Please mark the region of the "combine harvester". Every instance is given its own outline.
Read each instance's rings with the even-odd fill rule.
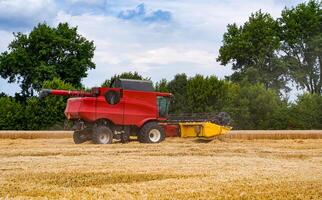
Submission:
[[[72,97],[68,99],[65,111],[65,117],[73,122],[73,140],[77,144],[90,140],[97,144],[107,144],[112,143],[113,139],[121,140],[123,143],[128,142],[131,136],[137,136],[139,142],[146,143],[158,143],[164,140],[166,136],[212,138],[219,135],[227,133],[230,129],[227,114],[221,113],[215,117],[199,118],[190,118],[179,116],[169,116],[168,112],[172,95],[171,93],[167,93],[155,92],[151,81],[120,79],[115,79],[111,84],[109,88],[102,87],[98,88],[92,88],[92,92],[44,89],[40,92],[39,97],[43,98],[49,95],[67,96]]]

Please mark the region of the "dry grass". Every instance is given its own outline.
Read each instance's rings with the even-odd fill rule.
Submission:
[[[14,140],[6,139],[0,140],[0,198],[33,199],[163,199],[322,199],[322,139],[292,140],[232,140],[227,138],[206,143],[193,139],[168,138],[164,143],[153,145],[143,144],[132,142],[128,144],[96,145],[88,143],[80,145],[74,145],[71,139],[40,139],[32,140],[18,139]]]
[[[322,130],[241,130],[243,131],[237,130],[232,130],[226,135],[220,136],[220,138],[241,139],[245,140],[260,139],[318,139],[322,139]],[[71,138],[73,131],[0,131],[0,139],[16,139],[20,138],[24,139],[55,138],[53,139],[67,138]]]
[[[53,138],[57,139],[64,138],[68,138],[72,137],[72,131],[0,131],[0,139],[16,139],[20,138],[25,139],[30,139],[49,138]]]
[[[322,139],[322,130],[235,130],[224,136],[224,137],[232,139],[244,139],[248,140],[259,139],[277,139],[275,140],[284,139]]]

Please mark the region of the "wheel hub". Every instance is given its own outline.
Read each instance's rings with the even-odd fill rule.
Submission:
[[[161,140],[161,135],[160,131],[156,129],[152,129],[151,131],[150,129],[149,135],[149,139],[153,142],[159,142],[160,138]]]
[[[101,134],[99,138],[102,143],[107,143],[109,138],[107,135],[108,134]]]

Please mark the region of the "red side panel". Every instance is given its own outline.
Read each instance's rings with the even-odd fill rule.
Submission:
[[[124,120],[124,124],[127,125],[135,125],[139,127],[143,125],[146,121],[151,120],[156,120],[157,118],[157,102],[156,93],[152,92],[137,91],[129,90],[124,90],[123,93],[123,100],[125,101]]]
[[[119,88],[99,88],[99,96],[95,97],[82,97],[72,98],[68,99],[67,105],[65,110],[65,114],[68,119],[81,119],[89,122],[93,122],[99,119],[107,119],[118,125],[134,125],[140,127],[146,122],[152,120],[163,120],[158,118],[157,96],[164,96],[168,95],[167,93],[147,92],[142,91],[126,90],[122,90]],[[120,102],[114,105],[109,104],[106,100],[104,94],[109,90],[114,90],[120,92],[121,95]]]
[[[105,96],[99,96],[97,97],[96,106],[96,113],[95,120],[92,121],[94,121],[100,119],[107,119],[113,122],[114,124],[121,125],[123,124],[123,117],[125,102],[124,98],[121,98],[119,103],[118,103],[114,105],[108,104],[105,98]],[[118,89],[112,89],[115,90],[120,90]]]
[[[90,121],[94,120],[95,116],[95,102],[96,98],[94,97],[85,97],[79,98],[81,97],[77,98],[72,98],[68,99],[67,105],[65,111],[65,116],[69,119],[82,119],[86,121]]]
[[[66,104],[65,112],[64,112],[67,119],[77,119],[79,118],[79,114],[78,112],[81,105],[81,98],[69,98],[67,101],[67,106]]]

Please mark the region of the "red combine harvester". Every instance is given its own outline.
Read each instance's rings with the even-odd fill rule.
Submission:
[[[158,123],[167,120],[170,99],[172,95],[168,93],[155,92],[151,81],[120,79],[115,79],[109,88],[92,88],[91,92],[59,90],[43,89],[40,93],[40,99],[49,95],[68,96],[73,97],[68,99],[65,111],[65,116],[74,123],[73,127],[74,131],[73,138],[76,144],[82,143],[88,140],[92,140],[95,144],[107,144],[112,143],[113,139],[117,139],[123,142],[128,142],[131,135],[137,136],[139,141],[143,143],[159,143],[165,139],[165,135],[164,126]]]

